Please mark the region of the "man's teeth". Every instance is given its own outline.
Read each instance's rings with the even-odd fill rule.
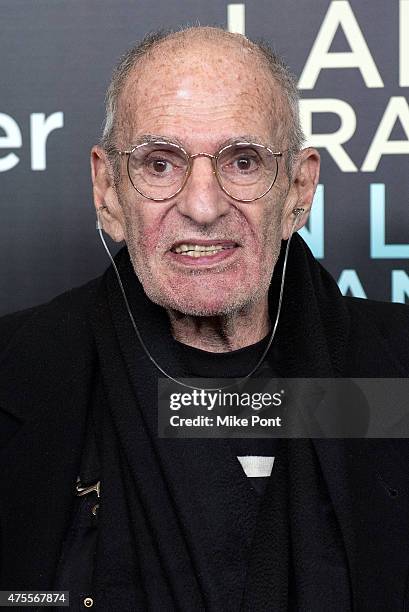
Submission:
[[[189,244],[182,244],[175,248],[174,251],[175,253],[196,258],[204,256],[214,255],[222,250],[233,247],[233,245],[209,245],[209,246]]]

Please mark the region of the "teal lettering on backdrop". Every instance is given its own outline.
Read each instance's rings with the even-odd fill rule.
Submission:
[[[405,259],[409,258],[409,244],[386,244],[386,219],[385,184],[375,183],[370,185],[369,194],[370,222],[369,226],[370,236],[370,255],[372,259]],[[306,242],[316,258],[321,260],[324,256],[324,249],[325,227],[324,222],[325,200],[324,185],[318,184],[308,224],[299,231],[300,234]],[[349,295],[360,298],[367,298],[366,292],[356,269],[343,269],[338,279],[338,286],[343,295]],[[406,303],[409,296],[409,275],[403,270],[391,270],[391,300],[395,302]]]
[[[409,298],[409,275],[405,271],[401,270],[392,270],[392,301],[395,302],[406,303],[406,298]]]
[[[385,184],[370,184],[370,234],[371,256],[374,259],[378,259],[393,258],[391,259],[409,258],[409,244],[386,244],[385,233],[385,227],[386,223],[385,218]]]
[[[367,297],[357,273],[355,269],[346,269],[342,271],[342,272],[338,280],[338,285],[340,290],[343,295],[347,295],[348,294],[354,297],[365,298]]]
[[[324,256],[324,186],[320,183],[317,187],[312,207],[307,225],[302,228],[299,232],[303,239],[304,239],[314,255],[318,259],[322,259]]]

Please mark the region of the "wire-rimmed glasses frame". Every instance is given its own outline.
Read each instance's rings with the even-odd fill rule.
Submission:
[[[158,139],[141,142],[133,146],[128,150],[117,150],[116,153],[122,157],[127,157],[127,173],[130,181],[134,189],[141,195],[149,200],[159,202],[168,200],[179,194],[185,186],[191,174],[194,159],[198,157],[205,157],[209,158],[212,164],[214,174],[219,185],[223,192],[236,201],[247,202],[253,202],[263,197],[271,190],[277,179],[279,167],[277,158],[281,158],[286,151],[275,151],[268,146],[256,143],[245,141],[236,141],[222,146],[218,151],[213,154],[202,152],[190,154],[180,145],[169,140],[164,140]],[[155,197],[148,195],[139,188],[133,180],[130,165],[132,155],[138,150],[149,145],[150,146],[169,146],[177,150],[182,154],[186,161],[186,167],[184,176],[180,185],[172,194],[165,197]],[[271,172],[272,177],[270,182],[260,195],[250,198],[244,198],[233,195],[226,187],[223,183],[218,167],[218,161],[223,154],[235,147],[248,147],[260,151],[266,151],[275,161],[275,170]]]

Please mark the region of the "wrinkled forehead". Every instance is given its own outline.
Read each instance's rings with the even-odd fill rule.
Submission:
[[[226,40],[203,40],[199,39],[184,41],[183,45],[171,40],[163,42],[135,66],[128,76],[119,99],[118,135],[127,145],[137,130],[151,132],[155,123],[165,123],[167,117],[191,120],[209,117],[209,121],[222,121],[223,117],[228,121],[234,115],[238,122],[242,118],[244,133],[254,133],[252,126],[245,123],[254,122],[260,128],[276,134],[283,122],[286,107],[281,90],[258,52],[251,48]]]

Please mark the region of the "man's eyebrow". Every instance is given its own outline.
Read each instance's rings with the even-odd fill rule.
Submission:
[[[174,144],[179,144],[183,146],[181,142],[177,138],[173,136],[167,136],[156,134],[142,134],[132,139],[132,145],[135,145],[147,142],[158,141],[168,141],[176,143]]]
[[[221,142],[220,141],[219,146],[228,145],[237,142],[241,142],[241,141],[250,143],[261,144],[267,144],[259,137],[253,134],[240,134],[242,135],[237,135]]]

